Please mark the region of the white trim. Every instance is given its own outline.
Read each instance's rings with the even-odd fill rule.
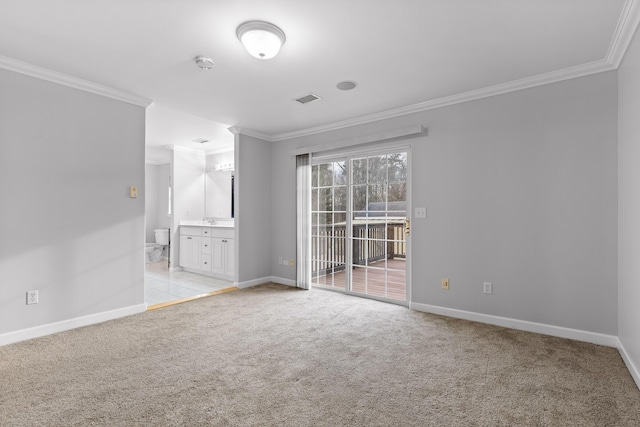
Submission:
[[[272,277],[270,276],[266,276],[268,277],[264,277],[247,281],[241,282],[239,282],[235,285],[239,288],[242,289],[259,285],[271,282]]]
[[[270,276],[270,281],[275,283],[293,287],[296,287],[296,282],[295,280],[283,278],[275,276]]]
[[[269,283],[271,282],[288,286],[296,287],[296,283],[295,280],[287,279],[275,276],[269,276],[242,282],[236,283],[236,286],[241,289],[257,286],[263,284]]]
[[[264,140],[270,142],[277,141],[270,135],[266,134],[246,128],[236,126],[228,127],[229,132],[230,132],[234,135],[244,135]]]
[[[619,347],[619,341],[617,336],[586,331],[539,323],[473,312],[411,302],[410,308],[414,310],[457,318],[515,329],[530,332],[564,338],[617,348]]]
[[[58,84],[103,96],[120,101],[147,108],[152,102],[152,100],[91,82],[74,77],[13,59],[4,56],[0,56],[0,68],[26,75]]]
[[[148,308],[145,303],[136,305],[108,311],[56,322],[11,332],[0,335],[0,346],[48,335],[85,326],[99,323],[143,312]]]
[[[612,64],[615,68],[619,67],[637,28],[640,22],[640,5],[638,0],[626,0],[620,16],[606,56],[606,61]]]
[[[633,378],[638,388],[640,389],[640,371],[636,365],[633,362],[631,358],[628,354],[622,342],[618,338],[618,343],[617,347],[626,366]]]
[[[178,272],[183,271],[185,270],[181,267],[169,267],[169,272]]]

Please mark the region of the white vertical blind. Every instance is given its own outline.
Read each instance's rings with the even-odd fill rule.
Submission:
[[[310,289],[311,285],[311,215],[310,211],[311,207],[311,175],[310,154],[302,154],[296,156],[297,196],[297,269],[296,286],[303,289]]]

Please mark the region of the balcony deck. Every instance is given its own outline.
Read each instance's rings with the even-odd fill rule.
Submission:
[[[406,301],[406,261],[403,259],[387,259],[386,271],[384,268],[384,260],[372,263],[367,267],[354,266],[352,270],[352,291],[368,295],[382,297],[402,301]],[[323,274],[312,279],[312,283],[334,288],[339,289],[345,289],[346,283],[346,270],[336,271],[337,272]],[[386,287],[385,284],[385,270],[386,272]]]

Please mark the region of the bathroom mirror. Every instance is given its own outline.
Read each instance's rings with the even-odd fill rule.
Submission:
[[[220,171],[212,170],[205,173],[205,216],[219,218],[232,218],[234,213],[232,208],[233,204],[233,190],[232,188],[234,179],[233,175],[234,171]]]

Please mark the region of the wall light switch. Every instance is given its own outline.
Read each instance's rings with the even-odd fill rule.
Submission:
[[[414,217],[417,218],[426,218],[426,207],[416,207],[415,210]]]
[[[138,195],[138,191],[137,186],[131,186],[130,189],[130,198],[137,198]]]

